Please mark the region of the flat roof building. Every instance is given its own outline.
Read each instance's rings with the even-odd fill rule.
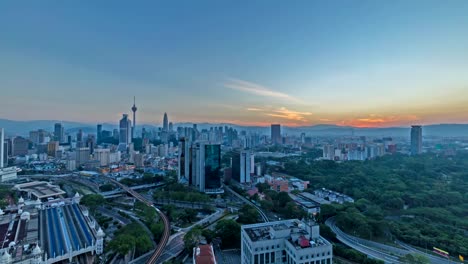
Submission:
[[[21,193],[25,194],[28,199],[35,200],[37,199],[44,200],[48,198],[57,198],[66,193],[55,185],[49,184],[51,183],[45,182],[34,181],[32,182],[18,184],[12,187]]]
[[[8,215],[0,210],[0,239],[1,245],[0,249],[1,263],[40,264],[65,263],[93,263],[95,256],[103,253],[104,232],[88,214],[87,209],[78,205],[80,197],[77,193],[73,199],[59,199],[53,202],[26,201],[22,198],[19,199],[17,208],[10,208]]]
[[[303,264],[320,263],[331,264],[333,255],[332,250],[332,244],[319,235],[319,226],[313,221],[306,222],[295,219],[288,220],[248,225],[241,226],[241,264],[259,264],[274,263]]]

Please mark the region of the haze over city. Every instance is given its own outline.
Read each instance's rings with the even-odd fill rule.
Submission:
[[[141,1],[137,4],[128,2],[60,1],[22,3],[17,1],[0,2],[0,22],[3,26],[0,44],[0,86],[2,102],[0,117],[15,120],[35,120],[44,119],[89,122],[116,122],[124,112],[129,114],[133,96],[137,97],[139,123],[159,123],[164,112],[169,112],[174,122],[214,122],[265,126],[275,122],[290,126],[329,124],[371,127],[407,126],[411,124],[468,123],[468,37],[466,30],[468,23],[468,1],[405,1],[377,2],[373,1],[345,2],[340,1],[248,2],[243,3],[218,1],[170,2]]]

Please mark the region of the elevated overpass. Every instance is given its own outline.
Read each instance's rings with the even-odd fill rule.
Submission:
[[[148,206],[153,207],[156,211],[162,220],[164,225],[164,229],[162,237],[153,253],[146,263],[151,264],[157,263],[156,262],[163,252],[168,242],[170,234],[170,223],[166,215],[152,204],[152,202],[147,199],[133,189],[127,186],[122,184],[114,179],[107,177],[107,179],[118,186],[123,190]]]
[[[164,183],[155,183],[153,184],[149,184],[127,187],[135,191],[140,190],[154,188],[161,187],[165,185]],[[123,194],[128,192],[121,188],[118,188],[118,189],[110,191],[99,193],[105,198],[116,197],[120,194]]]

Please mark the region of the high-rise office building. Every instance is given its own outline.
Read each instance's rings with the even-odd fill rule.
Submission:
[[[133,139],[135,134],[136,124],[136,113],[137,109],[135,101],[135,96],[134,98],[134,103],[131,109],[133,113],[133,125],[131,131],[131,138]]]
[[[98,124],[97,127],[97,144],[100,144],[102,141],[102,124]]]
[[[119,130],[117,129],[113,129],[112,136],[115,140],[118,140],[119,138]]]
[[[131,143],[131,122],[128,118],[128,116],[127,114],[123,114],[123,116],[119,123],[119,144],[123,144],[127,146]]]
[[[335,156],[335,149],[334,145],[326,144],[324,144],[323,149],[323,159],[328,160],[334,160]]]
[[[29,139],[32,143],[36,145],[37,144],[39,144],[39,131],[30,131],[29,134]]]
[[[100,166],[108,166],[110,162],[110,149],[95,149],[94,152],[94,158],[100,162]]]
[[[179,182],[184,183],[188,183],[189,185],[193,184],[188,180],[191,180],[190,173],[191,168],[190,167],[191,161],[191,157],[190,153],[191,149],[190,146],[190,142],[185,137],[181,137],[179,141],[179,147],[178,145],[179,150],[178,157],[178,178]]]
[[[411,155],[417,155],[422,153],[422,126],[416,125],[411,127]]]
[[[5,147],[6,146],[5,141],[5,133],[3,128],[0,128],[0,182],[4,182],[17,179],[17,174],[16,167],[3,168],[6,164],[5,160],[4,160],[7,155]]]
[[[200,144],[200,151],[199,155],[201,163],[200,165],[201,167],[199,179],[199,183],[200,189],[198,190],[208,193],[217,193],[222,192],[221,185],[221,144]]]
[[[272,144],[280,144],[282,143],[281,132],[281,125],[279,124],[272,124],[271,127],[271,140]]]
[[[169,131],[171,131],[172,133],[173,129],[173,123],[171,122],[169,122],[169,128],[168,126]]]
[[[240,177],[241,183],[250,183],[251,181],[251,171],[253,154],[249,150],[245,150],[241,152],[241,156],[240,161],[241,162],[240,167]]]
[[[82,129],[79,129],[79,130],[77,134],[77,142],[83,142],[83,133]]]
[[[231,167],[232,169],[231,174],[231,178],[235,180],[240,183],[242,183],[241,176],[241,152],[239,151],[235,151],[232,156],[231,163]]]
[[[59,149],[59,142],[57,141],[52,141],[47,144],[47,152],[48,156],[56,157],[56,154]]]
[[[167,132],[168,130],[168,118],[167,113],[164,113],[163,122],[163,131]]]
[[[0,169],[4,167],[4,160],[5,152],[4,154],[5,149],[4,138],[4,129],[2,128],[0,128]]]
[[[60,123],[55,123],[54,128],[54,137],[55,141],[60,142],[58,143],[63,143],[65,140],[64,128],[62,124]]]
[[[249,150],[244,150],[242,151],[238,151],[233,153],[232,162],[232,178],[238,182],[241,183],[250,183],[251,181],[251,175],[253,171],[254,167],[253,163],[253,157],[254,159],[253,153]]]
[[[28,153],[29,145],[29,141],[26,139],[22,137],[15,137],[12,142],[12,155],[15,156],[20,156],[27,155]]]
[[[179,179],[181,182],[185,182],[194,187],[201,192],[212,194],[220,193],[224,192],[221,186],[221,145],[202,142],[190,143],[184,139],[181,143],[179,151]]]
[[[76,151],[76,166],[79,166],[89,161],[90,157],[90,149],[85,147],[81,147],[83,148],[78,148]]]
[[[85,146],[89,148],[91,154],[95,152],[94,151],[96,144],[96,139],[95,135],[91,134],[88,134],[88,136],[86,140],[86,144]]]

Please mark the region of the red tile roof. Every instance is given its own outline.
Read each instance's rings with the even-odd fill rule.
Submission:
[[[216,264],[216,262],[211,245],[199,245],[196,252],[195,263],[198,264]],[[198,250],[199,248],[199,252],[198,254]]]

